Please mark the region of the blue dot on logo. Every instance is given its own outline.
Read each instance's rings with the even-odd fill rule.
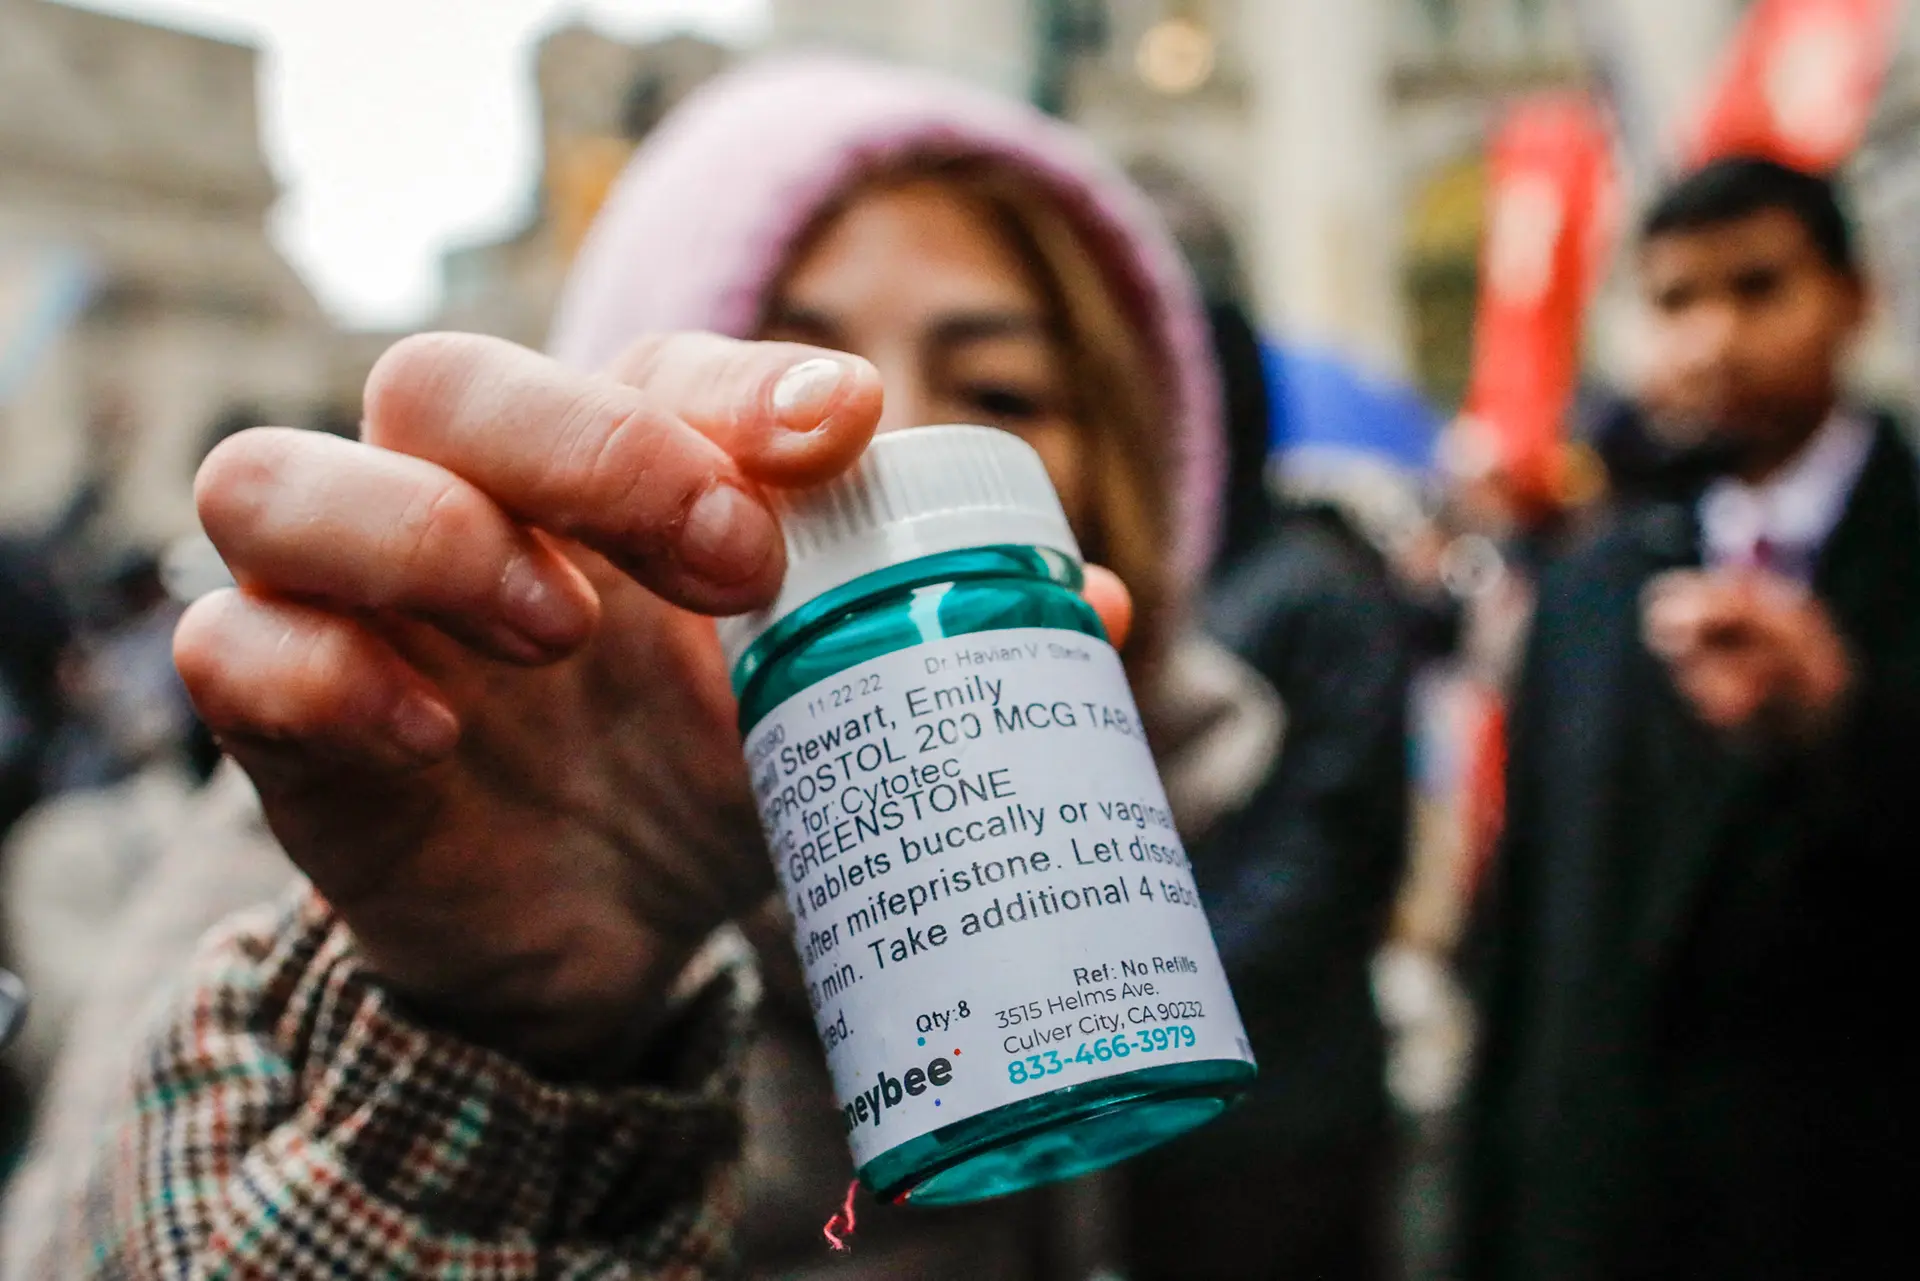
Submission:
[[[918,1040],[918,1045],[923,1046],[927,1043],[925,1037],[919,1037]]]

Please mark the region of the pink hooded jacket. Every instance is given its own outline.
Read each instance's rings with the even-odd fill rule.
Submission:
[[[684,104],[640,150],[615,188],[573,268],[549,345],[554,356],[578,368],[598,368],[640,334],[672,330],[706,330],[743,338],[753,333],[771,285],[802,233],[829,202],[873,169],[912,157],[992,158],[1031,176],[1053,193],[1082,231],[1174,384],[1169,390],[1178,438],[1176,581],[1196,581],[1211,558],[1223,482],[1224,449],[1219,421],[1218,376],[1196,287],[1168,233],[1136,188],[1077,132],[1020,103],[918,70],[818,55],[767,59],[711,82]]]

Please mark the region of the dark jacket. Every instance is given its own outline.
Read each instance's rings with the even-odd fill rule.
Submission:
[[[1261,1086],[1234,1129],[1255,1125],[1297,1135],[1360,1131],[1384,1119],[1383,1035],[1372,1001],[1367,967],[1383,936],[1406,859],[1408,814],[1407,721],[1410,656],[1407,613],[1384,563],[1336,512],[1317,509],[1285,509],[1269,542],[1241,562],[1208,596],[1208,631],[1262,674],[1280,695],[1286,714],[1285,740],[1274,773],[1249,804],[1193,851],[1196,875],[1262,1071]]]
[[[1800,1277],[1864,1275],[1907,1253],[1907,1201],[1920,1184],[1920,1039],[1911,1035],[1914,917],[1920,894],[1920,498],[1914,460],[1891,424],[1881,423],[1873,453],[1817,568],[1814,586],[1854,649],[1862,679],[1842,729],[1818,751],[1765,750],[1716,738],[1693,719],[1639,635],[1639,593],[1652,574],[1699,559],[1692,505],[1649,506],[1629,514],[1547,574],[1513,719],[1507,837],[1480,909],[1478,967],[1484,1031],[1469,1108],[1465,1273],[1485,1278]]]
[[[0,837],[38,799],[41,759],[62,712],[56,673],[59,659],[70,638],[70,623],[43,556],[33,547],[8,539],[0,539]]]
[[[1225,1118],[1141,1160],[1133,1176],[1135,1274],[1144,1278],[1320,1275],[1359,1278],[1377,1274],[1389,1109],[1384,1080],[1384,1036],[1371,995],[1368,967],[1384,933],[1407,853],[1407,688],[1411,651],[1405,611],[1382,560],[1331,510],[1284,511],[1266,541],[1242,557],[1209,593],[1208,630],[1273,684],[1286,709],[1285,737],[1275,769],[1246,806],[1191,848],[1196,878],[1261,1071],[1253,1090]]]

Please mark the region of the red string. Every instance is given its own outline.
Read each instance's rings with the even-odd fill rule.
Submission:
[[[850,1251],[849,1240],[856,1229],[855,1200],[858,1188],[858,1180],[849,1183],[842,1208],[833,1215],[824,1226],[823,1233],[830,1247],[835,1251],[843,1252]]]

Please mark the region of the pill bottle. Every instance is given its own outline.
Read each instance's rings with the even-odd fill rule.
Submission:
[[[721,622],[759,814],[772,851],[859,1180],[881,1199],[928,1206],[972,1202],[1106,1167],[1211,1120],[1251,1083],[1256,1070],[1119,657],[1081,595],[1081,555],[1039,456],[1014,435],[977,426],[926,427],[879,436],[848,475],[819,488],[774,496],[789,550],[785,587],[770,609]]]

